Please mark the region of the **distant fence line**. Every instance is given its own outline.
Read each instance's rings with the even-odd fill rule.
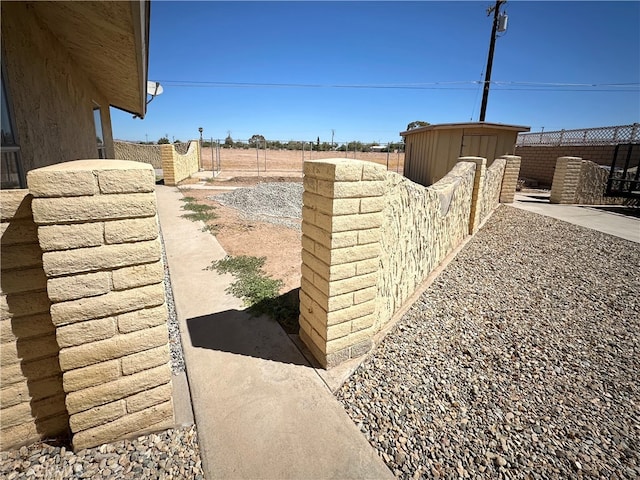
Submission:
[[[230,142],[220,139],[212,139],[203,139],[203,147],[208,147],[212,145],[224,148],[250,149],[254,148],[273,150],[286,150],[325,151],[336,151],[347,152],[345,151],[371,152],[404,151],[404,145],[401,141],[373,142],[367,143],[355,140],[349,141],[319,142],[316,140],[292,140],[264,139],[257,140],[253,139],[245,139],[233,140]]]
[[[316,140],[299,140],[291,139],[287,140],[273,139],[262,139],[258,140],[250,139],[241,139],[233,140],[229,142],[222,139],[210,138],[202,138],[202,146],[207,148],[213,145],[222,148],[228,148],[249,149],[254,148],[278,150],[347,151],[370,152],[404,151],[404,144],[402,141],[364,142],[353,140],[349,141],[319,142]],[[134,141],[114,140],[114,143],[136,145],[151,148],[159,146],[154,143],[139,141]],[[181,143],[173,143],[178,153],[185,154],[189,146],[189,142]]]
[[[640,142],[640,123],[633,123],[635,124],[616,126],[582,129],[551,131],[545,132],[521,133],[518,136],[516,146],[520,147],[525,146],[561,146],[584,145],[610,145],[615,144]]]

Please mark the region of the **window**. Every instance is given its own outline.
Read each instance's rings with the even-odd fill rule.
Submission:
[[[4,76],[4,68],[2,68],[1,83],[0,87],[1,93],[1,114],[0,151],[1,155],[0,172],[0,188],[4,189],[17,188],[25,188],[26,184],[22,167],[20,155],[20,150],[15,133]]]
[[[101,110],[99,106],[95,106],[93,110],[95,130],[96,132],[96,137],[98,156],[99,159],[103,159],[107,158],[106,153],[106,146],[104,140],[101,115]]]

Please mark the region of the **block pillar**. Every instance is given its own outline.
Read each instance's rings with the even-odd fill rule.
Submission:
[[[476,164],[476,168],[474,180],[469,226],[469,234],[474,234],[478,229],[481,219],[481,209],[479,202],[483,195],[482,191],[485,185],[486,169],[486,158],[478,157],[466,156],[468,157],[459,157],[458,161],[471,162]]]
[[[74,449],[78,450],[154,430],[168,428],[173,425],[170,360],[168,345],[167,318],[163,282],[164,275],[158,231],[154,190],[155,178],[153,167],[143,163],[113,160],[85,160],[54,165],[29,172],[27,179],[33,199],[32,206],[42,258],[48,296],[51,302],[50,313],[60,351],[59,356],[63,387]]]
[[[499,158],[505,159],[506,163],[500,193],[500,203],[513,203],[519,175],[521,163],[521,157],[513,155],[504,155]]]
[[[551,203],[560,204],[571,204],[575,203],[582,165],[582,158],[566,156],[557,158],[553,179],[550,200]]]
[[[176,181],[176,169],[175,154],[176,156],[175,147],[171,144],[162,144],[160,147],[161,153],[161,160],[164,180],[164,184],[168,186],[175,186],[177,182]]]
[[[380,261],[380,242],[386,173],[384,166],[366,162],[342,159],[329,159],[304,162],[304,180],[302,236],[302,275],[300,297],[300,337],[323,367],[330,368],[349,359],[366,353],[371,347],[375,330],[377,310],[376,303],[378,272]]]

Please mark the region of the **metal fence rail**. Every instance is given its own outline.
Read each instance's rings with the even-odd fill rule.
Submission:
[[[624,143],[635,143],[640,142],[640,123],[636,123],[629,125],[581,129],[526,133],[520,133],[518,136],[516,146],[560,146],[583,145],[608,145]]]

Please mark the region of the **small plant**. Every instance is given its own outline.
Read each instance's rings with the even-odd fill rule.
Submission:
[[[182,217],[194,221],[200,221],[207,222],[216,219],[217,215],[213,211],[215,207],[208,205],[197,203],[197,199],[193,197],[184,197],[180,200],[184,201],[183,210],[188,210],[188,213],[183,214]],[[207,226],[205,230],[211,231],[215,227]]]
[[[221,260],[212,262],[208,270],[216,270],[219,274],[230,273],[237,279],[227,288],[227,292],[244,301],[251,311],[258,314],[266,314],[278,321],[288,333],[297,333],[298,327],[297,321],[299,313],[299,306],[296,295],[287,294],[279,295],[279,291],[284,283],[280,280],[271,278],[262,268],[266,260],[266,257],[243,256],[227,256]]]

